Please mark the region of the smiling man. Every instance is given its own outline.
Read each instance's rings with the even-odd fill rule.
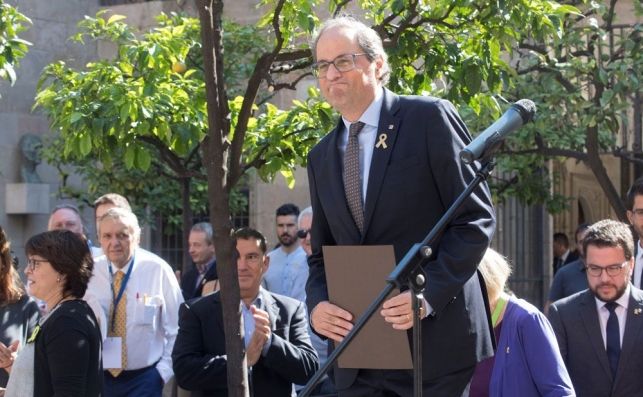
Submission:
[[[244,327],[244,335],[251,390],[250,395],[257,397],[283,397],[291,395],[293,383],[305,384],[318,368],[318,359],[310,341],[304,304],[291,298],[272,293],[261,288],[262,279],[269,266],[270,259],[266,254],[266,241],[262,234],[253,229],[245,228],[236,231],[237,267]],[[227,396],[227,363],[220,292],[187,302],[180,307],[179,333],[172,354],[174,369],[178,384],[184,389],[197,392],[204,397]]]
[[[628,225],[614,220],[603,220],[594,224],[588,229],[583,241],[583,248],[589,289],[555,302],[549,309],[549,318],[556,334],[561,352],[578,396],[630,396],[639,395],[643,389],[643,377],[639,374],[643,364],[643,309],[643,292],[630,284],[633,266],[633,239]]]
[[[140,228],[136,216],[131,212],[121,208],[111,208],[102,215],[98,222],[98,235],[104,255],[96,259],[93,276],[88,288],[97,298],[107,315],[108,337],[103,347],[105,385],[104,397],[125,397],[129,396],[160,397],[163,385],[172,377],[171,353],[178,329],[178,309],[183,299],[178,283],[169,264],[156,255],[139,248]]]

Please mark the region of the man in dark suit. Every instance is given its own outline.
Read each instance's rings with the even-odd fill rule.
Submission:
[[[293,383],[305,384],[318,368],[318,359],[310,340],[304,304],[291,298],[271,293],[260,287],[262,278],[269,265],[265,237],[255,230],[247,228],[236,232],[238,257],[237,263],[244,321],[244,332],[251,393],[255,397],[270,397],[291,396]],[[179,311],[179,330],[172,355],[174,371],[178,383],[183,389],[200,392],[204,396],[227,396],[227,364],[220,292],[182,304]]]
[[[322,249],[325,245],[371,245],[392,244],[398,262],[414,243],[420,242],[474,177],[474,169],[459,162],[458,154],[471,139],[468,131],[451,103],[436,98],[413,96],[398,96],[384,88],[390,71],[381,40],[375,31],[349,16],[326,21],[317,34],[312,51],[315,57],[313,69],[325,99],[343,116],[337,125],[309,154],[308,171],[314,217],[311,232],[313,252],[309,259],[310,273],[307,285],[307,302],[314,331],[324,337],[340,342],[352,328],[355,319],[351,313],[329,302]],[[482,292],[475,270],[488,245],[495,226],[495,217],[487,187],[483,184],[467,199],[434,248],[435,255],[423,269],[427,277],[427,285],[424,293],[422,331],[424,363],[423,372],[423,395],[460,396],[470,380],[477,361],[492,355],[492,345]],[[340,396],[412,395],[412,371],[396,370],[335,369],[334,378]],[[410,292],[406,291],[386,301],[380,314],[394,329],[409,333],[413,323]]]
[[[181,277],[181,288],[185,301],[202,295],[204,287],[207,283],[218,283],[218,277],[216,269],[216,264],[215,251],[213,239],[213,230],[211,224],[206,222],[203,222],[193,225],[190,232],[188,241],[189,247],[189,253],[195,265]],[[211,288],[212,292],[218,290],[218,285],[214,288]]]
[[[643,289],[643,249],[641,249],[643,242],[643,176],[634,181],[627,194],[626,207],[627,205],[627,216],[635,235],[635,261],[632,279],[633,284],[640,289]]]
[[[629,228],[626,224],[611,220],[602,220],[589,227],[583,243],[589,289],[555,302],[549,309],[549,318],[556,334],[560,349],[577,394],[584,397],[639,396],[643,393],[643,378],[640,373],[643,363],[643,292],[630,284],[633,265],[633,239]]]
[[[576,261],[579,257],[579,253],[576,251],[571,251],[569,248],[569,240],[566,234],[561,232],[553,234],[553,253],[554,257],[552,267],[554,276],[564,265]]]

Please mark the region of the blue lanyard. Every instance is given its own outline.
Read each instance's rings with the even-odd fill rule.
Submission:
[[[110,275],[110,284],[112,293],[113,303],[113,308],[111,318],[111,329],[113,332],[114,328],[115,318],[117,307],[122,297],[133,268],[134,257],[133,256],[129,263],[129,267],[127,272],[123,279],[117,296],[114,289],[114,277],[112,268],[111,264],[108,264],[108,267]]]

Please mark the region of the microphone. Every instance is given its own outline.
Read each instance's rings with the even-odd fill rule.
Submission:
[[[536,112],[536,106],[534,102],[528,99],[521,99],[515,103],[496,121],[489,127],[480,134],[468,145],[460,152],[460,159],[465,164],[470,164],[484,157],[488,157],[495,152],[501,143],[508,135],[533,119],[533,117]]]

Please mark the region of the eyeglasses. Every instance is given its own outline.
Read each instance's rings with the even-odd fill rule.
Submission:
[[[42,260],[38,259],[28,258],[27,263],[27,270],[32,271],[32,272],[36,270],[41,262],[50,262],[47,260]]]
[[[639,217],[643,217],[643,209],[637,208],[639,209],[633,209],[632,212],[634,215]]]
[[[310,233],[310,229],[301,229],[297,231],[297,237],[301,239],[305,239],[308,235]]]
[[[315,63],[311,66],[312,70],[312,74],[316,77],[321,79],[326,77],[328,71],[331,64],[335,67],[336,70],[341,73],[350,71],[355,68],[355,58],[358,56],[368,55],[365,53],[357,53],[355,54],[343,54],[338,56],[331,61],[319,61]]]
[[[603,267],[595,265],[590,265],[586,266],[586,269],[589,274],[594,277],[600,277],[604,270],[607,274],[607,275],[612,277],[617,276],[621,274],[623,269],[629,262],[627,261],[621,264],[616,264]]]

